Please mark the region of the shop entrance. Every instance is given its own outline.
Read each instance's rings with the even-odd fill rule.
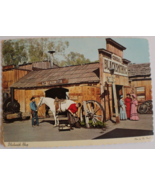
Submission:
[[[120,111],[119,105],[120,95],[123,95],[123,86],[119,85],[116,85],[116,93],[118,104],[117,102],[118,106],[118,111]],[[114,101],[112,101],[113,103],[113,113],[115,114],[114,100],[114,98],[111,99]],[[113,98],[114,97],[113,94],[113,90],[112,93]]]
[[[69,94],[69,90],[64,88],[53,88],[51,89],[50,89],[45,92],[45,96],[48,97],[55,99],[57,97],[59,99],[69,99],[68,94]]]

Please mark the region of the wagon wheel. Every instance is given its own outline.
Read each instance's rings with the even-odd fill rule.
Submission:
[[[152,105],[150,105],[147,112],[149,114],[153,114],[153,109]]]
[[[144,103],[144,104],[148,106],[148,109],[146,113],[148,114],[152,114],[153,112],[152,107],[153,109],[152,102],[151,100],[148,101]]]
[[[138,106],[138,112],[141,114],[146,114],[149,108],[147,103],[146,105],[145,103]]]
[[[80,120],[81,122],[85,120],[85,114],[86,114],[90,121],[91,119],[93,123],[94,124],[99,121],[102,122],[104,122],[105,115],[104,112],[102,105],[98,102],[94,100],[88,100],[90,101],[86,101],[87,111],[86,113],[83,108],[83,107],[81,108],[80,113]]]

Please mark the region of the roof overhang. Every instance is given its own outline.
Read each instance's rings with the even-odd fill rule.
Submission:
[[[92,81],[86,81],[75,83],[70,83],[56,84],[47,85],[41,86],[36,86],[38,85],[31,87],[33,86],[22,87],[24,86],[17,86],[19,87],[14,86],[14,85],[13,83],[10,87],[14,88],[15,89],[27,89],[42,88],[52,87],[59,86],[63,86],[76,85],[74,84],[79,85],[77,84],[81,85],[79,84],[84,84],[88,83],[86,84],[98,83],[101,81],[99,80],[96,80]]]
[[[107,44],[109,44],[113,45],[121,50],[126,50],[126,48],[112,39],[111,38],[107,38],[106,41]]]
[[[113,53],[105,49],[101,48],[97,50],[99,51],[97,52],[105,54],[107,55],[107,54],[111,56]]]
[[[126,59],[123,59],[123,62],[127,63],[127,64],[132,62]]]

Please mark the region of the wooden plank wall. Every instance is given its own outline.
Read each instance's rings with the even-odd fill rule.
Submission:
[[[22,112],[26,112],[25,99],[25,90],[15,90],[14,92],[14,96],[15,100],[17,100],[20,105],[20,111]]]
[[[70,87],[69,90],[69,98],[77,103],[79,103],[83,104],[83,101],[94,100],[99,102],[100,104],[101,102],[100,96],[101,94],[100,90],[100,86],[99,84],[95,86],[87,86],[89,85],[83,86],[78,86]],[[97,113],[99,115],[101,114],[99,110]],[[97,108],[95,108],[93,109],[97,110]],[[94,106],[96,107],[96,105]],[[79,112],[78,113],[79,115]]]
[[[99,102],[101,102],[100,97],[100,89],[99,85],[97,86],[73,86],[63,87],[69,89],[69,93],[70,99],[74,101],[74,102],[78,102],[82,104],[84,102],[82,101],[91,100],[95,100]],[[49,87],[49,88],[30,90],[25,90],[15,89],[15,99],[19,102],[21,107],[21,111],[26,112],[31,112],[30,105],[30,100],[32,96],[41,96],[45,97],[45,91],[52,88]],[[45,117],[45,105],[42,105],[39,110],[41,110],[41,111]],[[36,98],[36,101],[37,105],[38,105],[40,98]],[[37,115],[42,116],[40,112],[37,113],[39,114]]]
[[[15,69],[14,72],[14,82],[18,81],[18,80],[30,72],[30,71],[21,70]]]
[[[152,83],[151,85],[152,81],[150,80],[142,80],[140,81],[133,81],[131,82],[131,86],[140,87],[145,87],[146,91],[146,95],[144,96],[146,96],[146,100],[151,100],[152,98]]]
[[[131,87],[125,87],[124,90],[124,96],[125,98],[128,93],[131,94],[131,90],[132,91]]]
[[[6,89],[7,89],[14,83],[27,74],[29,71],[14,69],[13,70],[3,71],[2,74],[2,84],[3,90]]]
[[[31,100],[30,102],[30,100],[32,96],[36,96],[36,95],[40,96],[45,97],[45,95],[44,90],[26,90],[25,93],[25,100],[26,108],[26,112],[31,112],[30,105]],[[45,105],[43,105],[38,109],[41,111],[38,111],[38,116],[42,116],[43,113],[44,117],[45,115]],[[37,99],[36,97],[36,101],[37,107],[40,100],[39,96]],[[40,113],[42,112],[42,114]]]
[[[51,68],[50,62],[48,61],[43,61],[45,62],[41,61],[43,62],[38,62],[32,63],[32,66],[35,67],[44,69]]]
[[[101,103],[100,95],[100,86],[99,84],[97,85],[96,83],[96,86],[87,86],[89,85],[81,86],[69,86],[63,87],[69,89],[69,95],[70,99],[76,102],[80,102],[82,105],[83,101],[91,100],[95,100]],[[45,97],[45,91],[52,88],[48,88],[32,90],[15,90],[15,99],[20,103],[21,107],[21,111],[28,112],[30,112],[30,98],[35,95],[36,97],[36,95]],[[113,115],[113,102],[112,89],[112,85],[109,85],[109,88],[106,84],[105,89],[105,90],[109,90],[109,95],[105,95],[104,105],[105,105],[106,120],[109,120]],[[42,105],[40,109],[44,116],[45,116],[45,105]],[[125,94],[131,90],[131,88],[124,88],[124,90]],[[41,98],[36,98],[36,103],[38,104],[40,99]],[[43,115],[39,112],[38,111],[39,116],[41,116]],[[148,99],[150,99],[149,97]],[[148,81],[147,82],[148,84]]]
[[[137,81],[132,81],[131,83],[131,87],[125,87],[124,91],[125,93],[125,97],[127,93],[132,93],[132,88],[141,87],[145,87],[145,94],[146,100],[151,100],[152,98],[152,86],[151,82],[152,84],[151,80],[141,80]],[[136,95],[136,90],[134,90],[135,92]]]
[[[14,65],[10,65],[8,66],[3,66],[2,69],[3,70],[11,69],[15,67]]]
[[[21,69],[32,70],[32,64],[28,64],[20,66],[19,65],[19,69]]]
[[[51,67],[50,64],[50,62],[48,61],[42,61],[40,62],[36,62],[24,65],[19,66],[19,69],[23,69],[32,70],[32,67],[41,68],[42,69],[46,69]]]
[[[129,78],[124,76],[116,75],[115,76],[115,83],[116,85],[129,86]],[[104,77],[106,82],[107,81],[107,77],[111,77],[111,74],[107,73],[103,73],[103,79]]]
[[[115,54],[123,58],[123,51],[119,49],[108,43],[107,46],[107,50],[114,53]]]
[[[64,88],[70,89],[69,90],[69,95],[70,99],[76,102],[84,103],[82,102],[84,101],[91,100],[95,100],[101,103],[100,95],[100,86],[101,85],[97,84],[93,86],[84,85],[82,86],[75,85],[77,86],[65,86]],[[52,88],[48,87],[48,88],[32,90],[16,90],[15,93],[15,99],[20,103],[21,107],[21,111],[30,112],[30,98],[35,95],[37,95],[45,97],[45,91]],[[109,90],[109,96],[107,95],[106,94],[104,103],[105,107],[106,115],[106,120],[110,119],[110,116],[113,116],[113,105],[112,98],[113,100],[112,93],[112,87],[110,84],[108,88],[108,86],[105,86],[105,90]],[[120,85],[124,85],[124,84],[128,85],[128,83],[126,81],[126,77],[124,77],[116,81],[116,84]],[[45,107],[43,104],[40,109],[44,116],[45,116]],[[129,88],[124,88],[125,95],[128,91],[132,90]],[[36,98],[36,103],[38,104],[40,99],[41,98]],[[42,116],[40,112],[38,112],[39,116]],[[148,85],[148,80],[147,83]]]
[[[45,95],[44,91],[46,90],[27,90],[15,89],[14,94],[14,98],[19,102],[20,106],[20,111],[23,112],[27,112],[31,113],[30,105],[31,101],[30,100],[32,96],[42,96],[44,97]],[[42,105],[39,109],[40,111],[38,113],[39,116],[42,116],[41,111],[45,117],[45,105]],[[36,103],[38,106],[38,104],[40,100],[40,98],[38,98],[40,97],[36,98]]]
[[[100,92],[100,87],[98,86],[73,86],[75,87],[71,87],[67,88],[69,89],[69,95],[70,99],[76,102],[78,102],[82,104],[83,104],[83,101],[94,100],[99,101],[97,102],[101,103],[100,96],[101,95]]]

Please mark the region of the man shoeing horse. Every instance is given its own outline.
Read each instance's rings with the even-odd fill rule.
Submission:
[[[81,105],[80,103],[75,103],[74,101],[70,100],[66,100],[61,102],[61,99],[60,101],[58,100],[52,99],[54,98],[41,97],[39,102],[38,107],[39,107],[44,104],[46,104],[49,108],[53,114],[55,122],[54,126],[58,126],[59,125],[59,121],[57,113],[61,112],[65,112],[67,111],[68,116],[68,120],[71,126],[71,130],[74,125],[74,123],[76,128],[80,128],[79,120],[75,113],[77,113],[78,109]]]
[[[75,126],[75,128],[81,128],[79,121],[79,119],[77,113],[79,107],[81,107],[81,104],[79,103],[75,103],[71,104],[67,110],[68,110],[67,115],[68,113],[68,121],[70,125],[70,129],[74,130],[73,129],[73,126]]]

